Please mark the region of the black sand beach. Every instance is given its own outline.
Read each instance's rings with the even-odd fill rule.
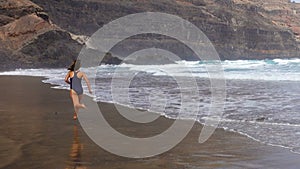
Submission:
[[[218,129],[208,141],[202,144],[197,142],[202,125],[196,124],[186,138],[176,147],[165,153],[154,157],[141,159],[132,159],[116,156],[104,150],[94,143],[85,133],[78,122],[72,119],[73,111],[72,103],[67,90],[61,90],[51,89],[51,85],[42,83],[42,78],[33,77],[11,76],[0,76],[0,89],[1,93],[0,102],[0,109],[1,113],[0,124],[0,169],[7,169],[122,169],[217,169],[231,168],[252,169],[296,169],[300,167],[300,155],[295,154],[284,148],[269,146],[252,140],[239,134]],[[135,136],[141,137],[149,135],[154,135],[162,131],[170,125],[173,121],[162,117],[151,124],[142,126],[138,126],[123,119],[116,111],[113,104],[103,103],[99,103],[101,110],[112,126],[122,132]]]

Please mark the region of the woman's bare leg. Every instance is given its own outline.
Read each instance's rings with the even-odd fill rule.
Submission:
[[[71,96],[73,101],[74,107],[81,108],[86,108],[86,106],[85,105],[80,103],[79,97],[75,91],[71,90]]]
[[[72,100],[74,108],[74,110],[73,119],[76,120],[77,118],[77,114],[79,110],[75,105],[79,104],[78,101],[78,99],[74,91],[71,90],[70,92],[70,96]]]
[[[80,108],[86,108],[85,105],[80,103],[82,96],[80,95],[79,97],[76,92],[71,90],[70,94],[73,102],[74,108],[74,112],[75,110],[73,117],[74,120],[78,119],[77,118],[77,113],[78,113]]]
[[[79,95],[78,96],[79,100],[79,104],[83,106],[84,107],[79,107],[82,108],[86,108],[86,106],[85,105],[81,103],[82,97],[83,99],[83,94]]]
[[[83,96],[82,94],[81,94],[82,95],[78,95],[79,101],[80,104]]]

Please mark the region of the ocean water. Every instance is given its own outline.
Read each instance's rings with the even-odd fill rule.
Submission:
[[[226,83],[226,94],[225,107],[219,127],[228,130],[244,134],[258,141],[268,144],[287,148],[296,153],[300,153],[300,59],[275,59],[273,60],[250,60],[222,61]],[[195,117],[198,122],[203,123],[206,118],[209,114],[209,107],[211,103],[210,80],[207,72],[206,65],[214,63],[198,61],[180,61],[175,64],[165,65],[135,65],[123,64],[118,66],[108,65],[104,65],[92,68],[81,68],[95,83],[91,84],[94,91],[94,101],[117,103],[131,107],[153,111],[170,118],[176,118],[182,105],[182,92],[189,91],[189,86],[181,86],[177,81],[178,77],[184,77],[187,85],[191,79],[196,81],[199,97],[195,98],[191,97],[189,104],[199,103],[199,110],[197,114],[192,114],[188,106],[184,110],[184,115],[179,117],[190,119]],[[42,82],[51,84],[57,89],[68,89],[69,87],[63,80],[68,70],[62,69],[16,69],[18,70],[7,72],[1,72],[0,75],[10,75],[41,76],[47,78]],[[96,70],[96,75],[90,75]]]

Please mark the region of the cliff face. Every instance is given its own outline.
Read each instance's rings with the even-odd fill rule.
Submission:
[[[133,13],[150,11],[155,12],[163,12],[180,16],[196,25],[205,33],[215,46],[222,59],[252,59],[300,57],[300,4],[292,3],[287,0],[125,0],[30,0],[0,0],[0,60],[2,64],[0,70],[5,70],[17,68],[62,67],[67,66],[78,54],[82,46],[78,41],[90,36],[105,24],[120,17]],[[115,55],[123,57],[140,49],[155,47],[163,48],[172,52],[187,60],[195,60],[196,58],[191,50],[174,39],[163,36],[151,35],[139,36],[128,39],[121,43],[111,51]],[[110,55],[104,59],[103,63],[119,64],[121,60]]]
[[[57,67],[64,67],[70,63],[77,55],[81,48],[80,44],[72,39],[68,32],[61,29],[50,21],[48,14],[44,12],[42,8],[28,0],[4,0],[0,2],[0,53],[1,63],[0,70],[9,70],[17,68],[35,68],[44,67],[48,68]]]
[[[300,56],[299,43],[299,26],[300,21],[299,16],[300,8],[299,4],[291,3],[287,0],[158,0],[130,0],[126,1],[120,0],[62,0],[64,1],[52,0],[47,1],[41,0],[31,0],[44,8],[59,26],[76,34],[88,35],[89,36],[102,26],[107,23],[122,16],[138,12],[143,12],[147,11],[156,12],[163,12],[177,15],[192,22],[202,30],[214,44],[222,59],[253,59],[276,58],[288,58]],[[143,44],[150,47],[157,46],[163,47],[177,54],[182,58],[191,60],[195,59],[192,52],[185,48],[176,41],[167,38],[158,42],[157,38],[145,38],[135,39],[133,41],[140,45],[125,45],[120,47],[113,52],[121,56],[125,56],[137,49]]]

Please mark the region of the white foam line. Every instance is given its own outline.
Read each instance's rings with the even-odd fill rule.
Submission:
[[[300,127],[300,124],[283,123],[267,122],[252,121],[244,120],[240,120],[228,119],[223,118],[222,117],[221,122],[239,123],[245,123],[256,124],[265,125],[280,126],[285,126],[296,127]]]

